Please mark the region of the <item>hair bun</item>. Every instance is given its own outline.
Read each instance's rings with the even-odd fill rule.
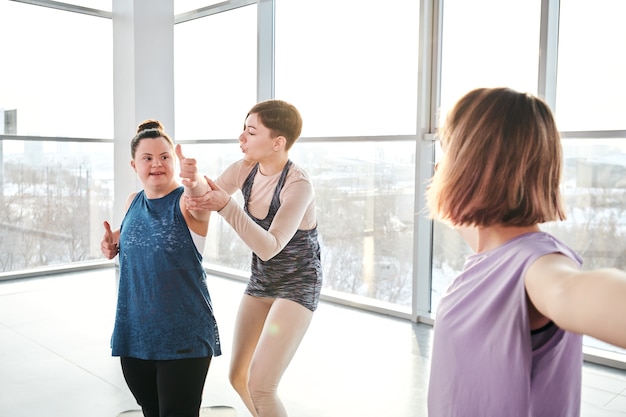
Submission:
[[[164,130],[163,126],[160,121],[159,121],[155,119],[147,119],[138,125],[137,129],[137,133],[138,133],[144,130],[151,129],[155,129]]]

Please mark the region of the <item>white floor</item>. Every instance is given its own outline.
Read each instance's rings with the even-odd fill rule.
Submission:
[[[110,356],[109,341],[115,309],[115,273],[114,268],[0,283],[0,417],[116,417],[120,412],[138,408],[124,382],[117,359]],[[283,379],[280,390],[282,398],[292,417],[405,417],[426,416],[425,403],[432,329],[428,326],[322,302],[298,353]],[[203,406],[230,406],[235,408],[238,416],[250,416],[228,383],[227,374],[232,327],[243,283],[210,276],[209,287],[214,302],[225,355],[213,359],[204,391]],[[626,372],[586,363],[583,372],[583,417],[626,417]]]

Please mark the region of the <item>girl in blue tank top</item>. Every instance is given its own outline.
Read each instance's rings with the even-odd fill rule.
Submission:
[[[142,409],[144,416],[199,416],[203,387],[212,357],[221,354],[218,330],[207,285],[202,259],[210,212],[189,212],[181,203],[184,194],[195,195],[205,193],[208,185],[194,172],[189,173],[186,167],[191,161],[184,158],[179,144],[175,150],[173,143],[158,121],[149,121],[141,124],[131,143],[132,166],[143,186],[143,190],[130,196],[127,202],[127,211],[119,229],[112,231],[108,222],[104,222],[105,234],[101,245],[103,254],[111,260],[119,253],[119,285],[116,317],[111,343],[113,356],[121,357],[122,370],[129,388]],[[183,186],[179,185],[175,179],[175,153],[180,158]]]

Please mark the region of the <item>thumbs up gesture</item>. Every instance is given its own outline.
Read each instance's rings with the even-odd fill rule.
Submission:
[[[180,163],[180,176],[182,179],[182,184],[186,187],[193,188],[197,185],[199,174],[198,176],[197,164],[196,160],[192,158],[187,158],[183,155],[182,150],[182,146],[178,143],[175,148],[175,151]]]
[[[107,259],[112,259],[118,254],[119,250],[119,230],[113,231],[112,232],[110,224],[106,221],[103,223],[105,231],[103,238],[101,242],[101,251]]]

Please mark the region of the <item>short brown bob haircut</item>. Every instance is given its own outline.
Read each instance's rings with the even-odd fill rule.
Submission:
[[[301,116],[296,107],[291,104],[281,100],[272,99],[257,103],[248,113],[246,118],[251,114],[257,114],[259,119],[263,125],[271,131],[274,137],[281,136],[285,137],[286,141],[286,150],[289,150],[291,147],[300,136],[303,124]]]
[[[438,134],[443,151],[443,158],[439,163],[427,191],[427,199],[430,216],[455,226],[471,226],[484,227],[496,225],[517,226],[529,226],[555,220],[565,220],[564,208],[559,190],[562,161],[561,139],[552,114],[547,104],[539,98],[507,88],[480,88],[469,92],[457,102],[448,114]]]

